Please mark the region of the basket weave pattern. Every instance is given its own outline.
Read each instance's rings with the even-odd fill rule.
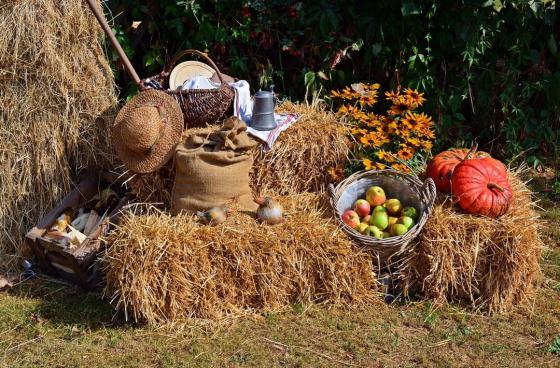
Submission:
[[[220,119],[226,112],[233,101],[235,93],[233,89],[224,81],[223,76],[216,65],[208,56],[201,52],[196,50],[184,50],[176,55],[172,61],[166,66],[160,74],[150,77],[150,79],[155,80],[163,86],[165,92],[177,100],[182,110],[185,124],[185,128],[199,127],[214,123]],[[211,65],[216,72],[222,84],[218,88],[212,89],[169,90],[169,76],[173,68],[181,58],[188,54],[193,54],[199,56]]]
[[[357,244],[374,251],[378,257],[381,265],[388,263],[391,257],[402,252],[405,248],[421,231],[431,213],[436,196],[436,190],[434,182],[429,178],[422,182],[416,175],[399,172],[392,169],[376,170],[357,172],[345,179],[336,186],[330,185],[329,190],[332,204],[336,218],[341,227]],[[418,211],[418,221],[408,232],[401,236],[384,239],[379,239],[361,234],[344,223],[341,218],[344,211],[351,209],[355,201],[363,196],[370,186],[381,186],[385,191],[387,198],[399,198],[404,206],[414,206]]]

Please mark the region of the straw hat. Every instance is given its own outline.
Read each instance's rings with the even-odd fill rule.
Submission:
[[[152,90],[147,90],[141,92],[130,100],[117,115],[113,128],[113,142],[119,157],[130,170],[139,173],[148,173],[156,170],[165,164],[173,154],[175,146],[179,143],[183,129],[183,119],[180,107],[176,100],[162,91]]]
[[[184,82],[197,76],[203,76],[208,78],[212,77],[214,73],[214,69],[210,66],[204,63],[197,61],[187,61],[179,64],[172,70],[169,79],[169,85],[170,89],[175,89],[184,84]]]

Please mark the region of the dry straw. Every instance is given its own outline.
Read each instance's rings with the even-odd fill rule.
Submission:
[[[469,304],[475,310],[492,313],[500,313],[510,311],[516,305],[531,306],[534,299],[534,292],[540,276],[539,261],[543,244],[539,236],[539,221],[531,195],[518,170],[508,175],[514,192],[514,199],[507,213],[498,219],[475,216],[460,213],[452,204],[450,200],[442,200],[435,205],[430,219],[425,226],[418,243],[412,248],[405,261],[402,272],[405,290],[420,292],[423,296],[434,300],[436,304],[456,302]]]
[[[370,256],[354,248],[349,240],[336,226],[316,204],[326,205],[325,198],[308,194],[282,200],[289,219],[281,225],[267,226],[258,224],[250,213],[235,212],[224,224],[214,227],[199,225],[192,217],[181,215],[174,218],[153,209],[140,216],[128,214],[120,225],[106,240],[110,246],[104,258],[107,274],[107,293],[113,302],[131,319],[145,321],[153,325],[176,323],[194,318],[198,319],[221,320],[257,312],[278,310],[297,302],[312,302],[350,306],[374,302],[376,283],[372,270],[372,260]]]
[[[101,115],[111,115],[110,109],[117,104],[112,74],[99,42],[101,32],[85,2],[72,0],[16,0],[3,2],[0,6],[0,226],[0,268],[13,267],[15,259],[12,255],[20,250],[24,233],[72,187],[72,179],[83,169],[92,165],[101,166],[110,161],[107,125],[103,119],[96,119]]]
[[[303,116],[297,123],[281,134],[275,145],[273,150],[267,153],[260,153],[256,155],[252,186],[255,191],[266,194],[287,195],[305,192],[325,191],[331,181],[327,169],[344,164],[347,160],[349,149],[349,142],[344,125],[339,122],[336,115],[317,105],[297,104],[285,102],[278,107],[278,111],[285,112],[294,112]]]

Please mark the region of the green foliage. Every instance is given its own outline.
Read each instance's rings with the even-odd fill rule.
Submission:
[[[548,351],[554,354],[559,355],[560,355],[560,336],[559,336],[552,342],[548,349]]]
[[[558,48],[560,21],[555,5],[559,1],[543,0],[446,0],[360,1],[354,0],[310,1],[274,0],[108,0],[108,6],[115,18],[113,28],[142,76],[148,76],[160,71],[166,61],[181,49],[194,48],[206,51],[228,74],[249,80],[253,88],[274,82],[279,92],[295,98],[318,98],[327,91],[358,81],[375,81],[394,87],[402,85],[418,88],[429,97],[428,111],[436,120],[440,147],[467,144],[476,137],[483,148],[501,156],[513,156],[529,150],[532,155],[558,155],[560,120],[560,55]],[[132,27],[133,21],[142,21],[137,28]],[[127,85],[121,75],[120,85]]]

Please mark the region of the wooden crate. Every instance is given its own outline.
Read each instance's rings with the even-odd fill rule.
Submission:
[[[96,263],[97,256],[104,248],[104,243],[98,238],[107,234],[111,225],[117,222],[124,205],[128,204],[130,199],[127,195],[123,196],[112,211],[84,242],[74,249],[65,247],[50,239],[43,237],[60,215],[69,207],[74,208],[80,207],[99,192],[101,183],[115,183],[117,179],[116,175],[103,172],[96,175],[91,175],[81,182],[53,209],[40,220],[37,225],[27,233],[25,241],[36,257],[40,270],[49,275],[69,281],[78,285],[85,289],[90,289],[98,286],[101,281],[101,274]]]

